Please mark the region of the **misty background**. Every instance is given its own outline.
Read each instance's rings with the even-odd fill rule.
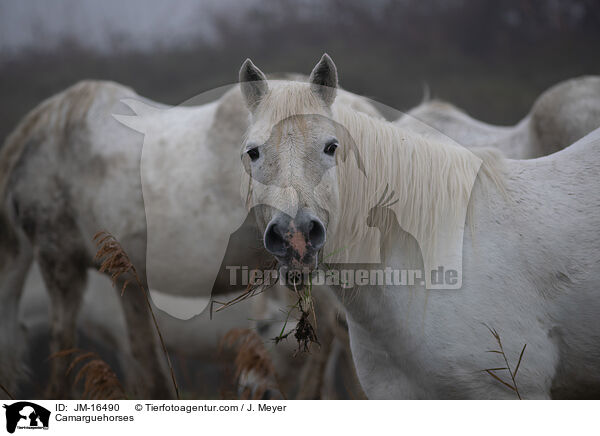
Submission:
[[[173,0],[166,2],[155,0],[90,0],[18,1],[0,0],[0,140],[6,137],[24,114],[46,98],[83,79],[111,80],[130,86],[140,94],[163,103],[177,104],[211,88],[235,82],[240,64],[249,56],[266,73],[290,71],[308,74],[323,52],[329,52],[338,66],[341,85],[352,92],[365,95],[400,110],[407,110],[421,102],[426,83],[433,97],[450,101],[477,118],[490,123],[512,124],[524,116],[537,96],[551,85],[568,78],[600,72],[600,2],[593,0],[396,0],[280,0]]]

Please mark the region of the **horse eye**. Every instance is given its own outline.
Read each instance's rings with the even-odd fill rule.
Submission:
[[[324,153],[330,156],[333,156],[336,150],[339,145],[337,142],[333,141],[326,145],[324,149]]]
[[[259,157],[260,154],[259,153],[258,147],[256,147],[249,149],[247,152],[248,155],[252,161],[256,161]]]

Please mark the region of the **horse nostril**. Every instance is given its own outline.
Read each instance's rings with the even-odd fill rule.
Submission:
[[[301,284],[302,280],[302,276],[301,272],[297,271],[290,271],[288,274],[288,279],[292,284],[297,285]]]
[[[267,228],[265,232],[264,241],[265,248],[272,254],[281,256],[286,254],[286,244],[281,230],[277,223],[271,223]]]
[[[324,227],[322,223],[318,220],[312,220],[310,222],[308,228],[309,232],[308,233],[308,237],[309,241],[315,250],[318,250],[324,245],[326,237],[326,232]]]

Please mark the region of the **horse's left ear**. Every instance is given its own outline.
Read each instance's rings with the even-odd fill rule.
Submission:
[[[321,59],[311,72],[309,80],[313,92],[320,96],[327,106],[331,106],[335,99],[338,83],[337,69],[333,61],[328,54],[324,54]]]

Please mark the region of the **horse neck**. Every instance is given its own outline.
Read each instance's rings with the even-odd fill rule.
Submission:
[[[350,288],[339,286],[332,287],[333,292],[338,298],[351,321],[361,326],[361,330],[374,338],[381,337],[380,333],[389,338],[389,333],[381,332],[382,327],[397,330],[398,322],[405,319],[408,311],[423,307],[421,303],[427,296],[429,292],[421,282],[422,277],[415,277],[413,284],[403,283],[398,286],[393,285],[377,286],[357,286]],[[406,281],[410,275],[417,271],[423,271],[423,261],[419,245],[413,236],[397,227],[391,233],[386,234],[386,240],[382,242],[382,262],[373,264],[351,265],[349,271],[365,270],[372,274],[374,269],[381,273],[386,281],[388,276],[392,276],[392,280],[399,278]],[[411,317],[420,316],[422,311],[418,310],[416,314],[412,312]],[[409,307],[413,301],[415,303],[413,308]]]

